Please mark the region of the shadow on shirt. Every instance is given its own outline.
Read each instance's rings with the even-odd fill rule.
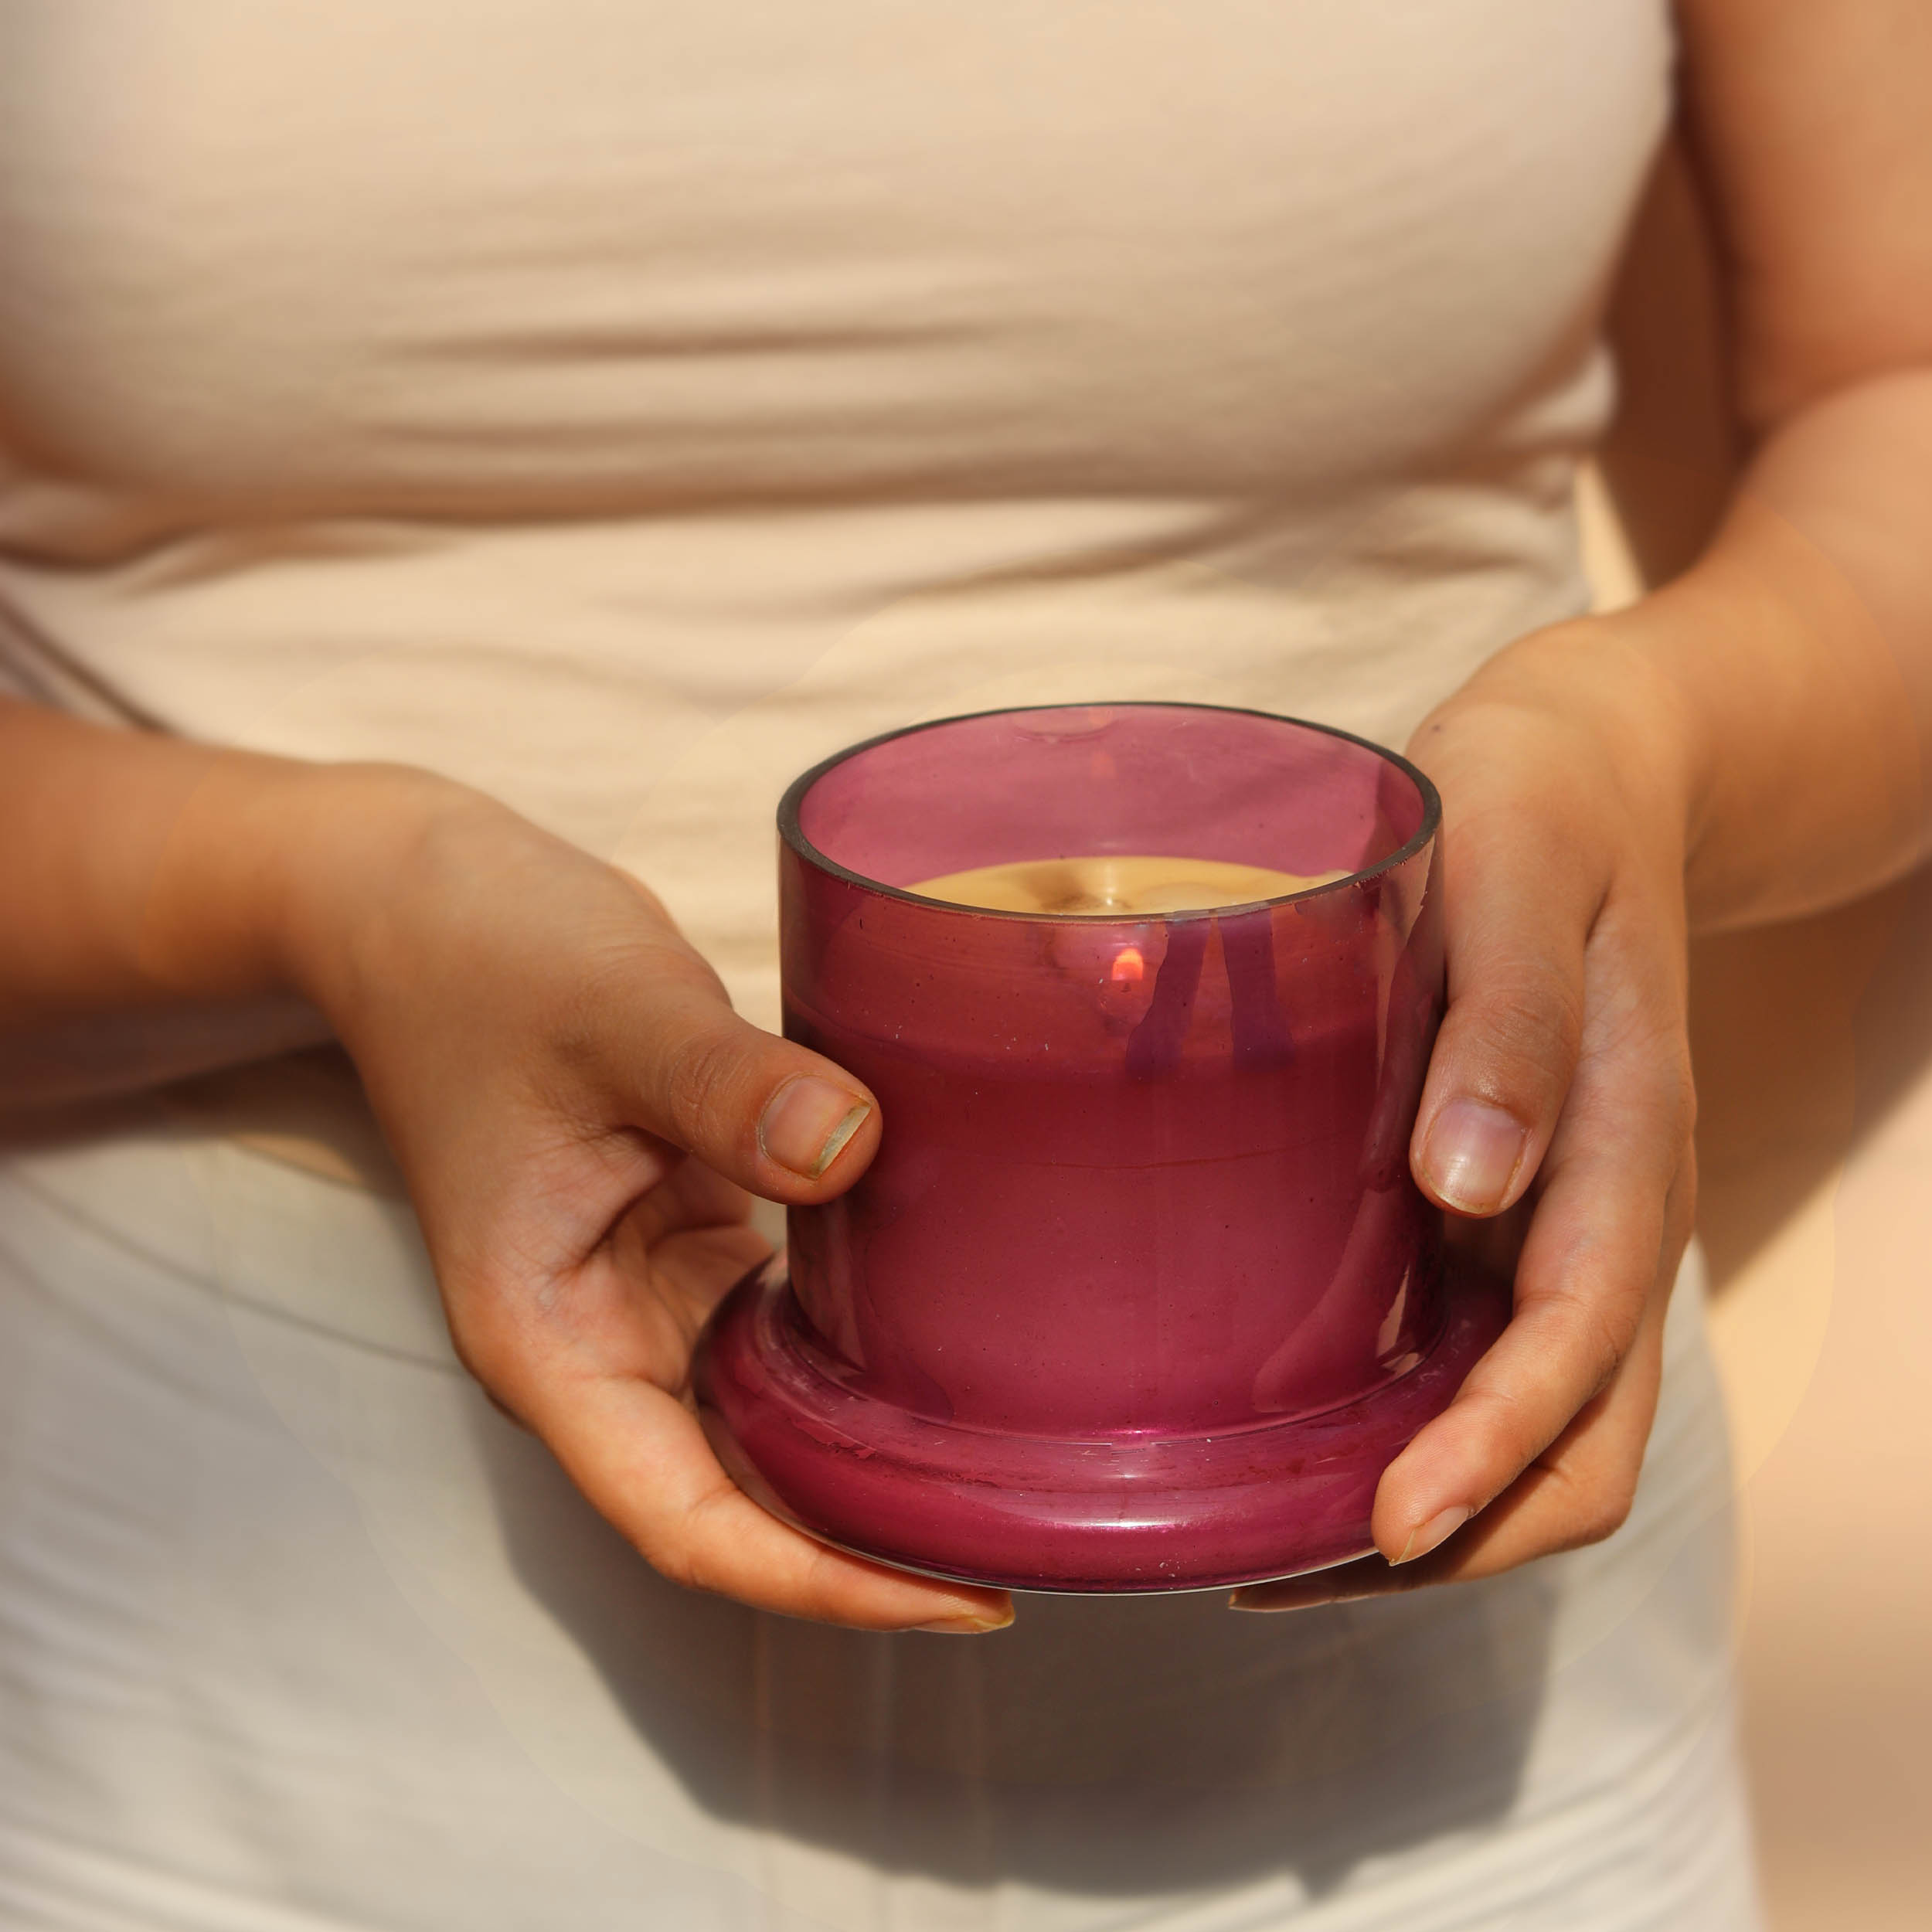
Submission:
[[[481,1430],[512,1565],[596,1667],[629,1719],[699,1804],[719,1817],[906,1873],[971,1888],[1009,1880],[1073,1893],[1134,1895],[1291,1878],[1313,1895],[1332,1889],[1359,1864],[1498,1822],[1513,1806],[1540,1703],[1556,1603],[1542,1566],[1487,1582],[1390,1600],[1267,1615],[1230,1613],[1222,1593],[1117,1600],[1022,1595],[1013,1627],[988,1638],[862,1634],[764,1614],[666,1584],[588,1507],[536,1443],[492,1419]]]

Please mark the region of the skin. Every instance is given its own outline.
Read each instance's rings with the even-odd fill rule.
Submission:
[[[1685,957],[1688,931],[1794,916],[1871,889],[1919,862],[1932,840],[1923,774],[1932,698],[1932,13],[1920,0],[1686,0],[1689,114],[1719,216],[1747,467],[1715,539],[1682,575],[1629,612],[1561,625],[1512,645],[1425,721],[1410,748],[1442,788],[1451,999],[1411,1149],[1417,1180],[1515,1278],[1515,1318],[1459,1396],[1384,1475],[1373,1524],[1381,1555],[1321,1577],[1238,1594],[1244,1607],[1281,1607],[1488,1574],[1609,1535],[1628,1511],[1656,1400],[1664,1309],[1694,1212]],[[836,1066],[746,1025],[648,890],[480,796],[428,774],[385,767],[310,767],[88,726],[19,705],[0,709],[0,1077],[25,1100],[57,1099],[139,1070],[149,1080],[333,1036],[355,1059],[420,1213],[459,1353],[494,1399],[543,1438],[592,1502],[668,1577],[765,1607],[866,1628],[995,1629],[1011,1616],[1002,1594],[927,1582],[824,1549],[764,1514],[733,1487],[709,1452],[687,1400],[690,1346],[707,1308],[764,1249],[743,1219],[746,1189],[787,1203],[830,1199],[864,1170],[880,1130],[872,1098]],[[112,1068],[85,1049],[107,1020],[120,1043]]]

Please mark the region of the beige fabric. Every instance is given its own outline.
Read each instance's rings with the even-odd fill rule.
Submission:
[[[1260,4],[924,6],[843,0],[829,13],[751,0],[699,9],[497,0],[464,6],[28,1],[0,23],[0,655],[15,683],[63,701],[300,756],[402,757],[459,774],[654,879],[760,1018],[771,1017],[767,809],[789,774],[840,742],[917,716],[1031,696],[1200,696],[1274,706],[1399,740],[1427,701],[1509,635],[1580,602],[1567,508],[1571,460],[1602,424],[1611,383],[1594,334],[1606,270],[1665,110],[1669,43],[1658,0],[1539,9],[1517,0],[1372,0],[1345,9]]]
[[[0,1161],[0,1920],[99,1932],[308,1932],[408,1926],[489,1932],[1751,1932],[1756,1923],[1728,1706],[1730,1488],[1693,1260],[1669,1324],[1664,1395],[1638,1506],[1617,1539],[1481,1585],[1272,1619],[1230,1615],[1215,1593],[1131,1600],[1029,1597],[997,1641],[873,1637],[764,1616],[665,1583],[593,1515],[536,1441],[495,1411],[453,1357],[418,1233],[405,1208],[128,1111],[76,1142]]]

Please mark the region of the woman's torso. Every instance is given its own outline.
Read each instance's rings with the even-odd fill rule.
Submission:
[[[1572,468],[1611,400],[1595,324],[1624,219],[1667,114],[1671,48],[1662,0],[1208,0],[1199,5],[629,5],[574,0],[154,6],[139,0],[27,0],[0,19],[0,667],[52,702],[306,757],[399,757],[467,777],[652,879],[757,1017],[773,1018],[770,811],[786,778],[835,745],[913,717],[1036,697],[1201,696],[1302,713],[1395,741],[1484,655],[1582,601],[1568,513]],[[818,1631],[678,1593],[644,1570],[460,1372],[406,1209],[258,1157],[193,1122],[140,1117],[0,1162],[0,1903],[73,1926],[954,1927],[1552,1924],[1745,1923],[1724,1721],[1723,1447],[1691,1314],[1677,1325],[1660,1446],[1631,1529],[1606,1547],[1459,1593],[1274,1620],[1231,1618],[1211,1602],[1030,1604],[995,1648]]]

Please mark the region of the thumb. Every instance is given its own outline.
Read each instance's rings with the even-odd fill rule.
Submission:
[[[821,1055],[751,1025],[734,1012],[716,976],[694,954],[668,961],[614,1017],[616,1033],[607,1063],[614,1077],[613,1098],[627,1121],[686,1151],[756,1195],[787,1204],[808,1205],[835,1197],[862,1173],[877,1150],[880,1126],[879,1103],[863,1083]]]
[[[1530,822],[1512,813],[1474,825],[1446,845],[1444,879],[1449,1006],[1434,1049],[1412,1143],[1412,1168],[1423,1190],[1440,1205],[1464,1215],[1494,1216],[1522,1198],[1545,1155],[1577,1064],[1582,1030],[1585,940],[1594,909],[1594,886]]]

